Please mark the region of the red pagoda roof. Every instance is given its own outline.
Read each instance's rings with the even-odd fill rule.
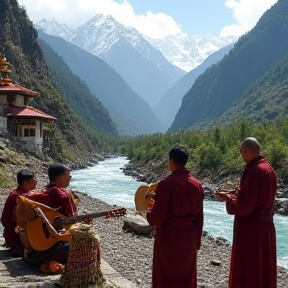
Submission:
[[[54,117],[32,107],[28,106],[21,106],[7,105],[9,106],[5,107],[3,112],[4,116],[8,117],[35,118],[53,121],[58,119]]]
[[[0,85],[0,90],[0,94],[2,94],[1,92],[18,92],[19,94],[23,94],[35,97],[35,96],[39,96],[40,93],[36,92],[37,91],[30,90],[21,86],[17,84],[10,83],[6,85]]]

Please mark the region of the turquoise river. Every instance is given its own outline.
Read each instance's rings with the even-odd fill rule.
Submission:
[[[131,177],[124,175],[121,168],[128,163],[128,160],[122,157],[117,158],[111,158],[96,165],[85,169],[77,170],[72,172],[72,179],[70,184],[70,188],[80,191],[105,202],[111,205],[116,205],[128,208],[134,208],[134,195],[136,190],[142,183],[137,181]],[[216,237],[220,236],[231,241],[232,239],[233,216],[227,215],[224,204],[220,202],[207,200],[204,204],[204,212],[205,216],[204,225],[204,230],[208,231],[210,234]],[[275,215],[274,219],[277,235],[278,265],[288,268],[288,246],[287,242],[288,236],[288,217],[286,216]]]

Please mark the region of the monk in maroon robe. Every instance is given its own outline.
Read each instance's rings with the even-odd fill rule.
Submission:
[[[277,271],[276,236],[273,220],[273,215],[277,184],[277,178],[275,172],[264,157],[260,155],[260,146],[255,138],[249,137],[244,140],[241,144],[240,152],[246,165],[240,184],[240,188],[237,188],[236,195],[231,195],[220,192],[216,192],[216,197],[222,201],[226,201],[226,209],[229,214],[235,215],[234,224],[233,242],[230,269],[229,288],[277,288]]]
[[[152,288],[197,288],[197,250],[200,249],[203,225],[203,206],[204,192],[200,182],[191,175],[189,170],[185,168],[188,158],[188,154],[185,148],[179,147],[173,147],[169,153],[169,167],[172,173],[158,183],[155,196],[155,203],[151,210],[147,212],[147,219],[150,225],[156,226],[153,259],[152,284]]]
[[[31,190],[35,189],[37,181],[34,177],[34,173],[30,172],[29,170],[23,169],[17,173],[17,179],[18,187],[11,191],[6,201],[3,209],[1,218],[1,222],[4,227],[3,237],[4,237],[6,245],[11,248],[11,253],[14,253],[15,248],[22,245],[20,240],[19,233],[15,233],[16,223],[16,219],[14,215],[14,210],[16,206],[17,202],[17,197],[20,195],[24,195]],[[17,256],[19,255],[14,255]]]
[[[68,167],[60,163],[56,163],[49,166],[48,169],[49,184],[42,190],[42,193],[33,193],[33,191],[24,196],[34,201],[39,202],[53,208],[57,209],[58,212],[66,216],[72,216],[77,214],[77,207],[76,203],[80,199],[70,191],[66,189],[69,185],[71,179],[70,170]],[[67,261],[68,257],[69,249],[69,243],[60,241],[46,251],[36,251],[30,248],[30,249],[25,259],[27,263],[34,264],[40,266],[44,263],[48,263],[52,261],[55,261],[65,265]]]
[[[24,196],[32,200],[46,205],[52,208],[57,209],[58,212],[64,215],[69,217],[77,214],[77,207],[76,203],[80,200],[71,190],[66,189],[69,185],[71,179],[70,170],[68,167],[61,163],[57,163],[49,166],[48,170],[49,184],[44,187],[41,191],[41,193],[34,193],[34,190]]]

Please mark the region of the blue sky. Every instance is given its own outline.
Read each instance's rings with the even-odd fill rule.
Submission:
[[[219,34],[224,26],[235,23],[235,19],[233,18],[232,11],[225,6],[226,1],[222,0],[130,0],[129,2],[133,7],[136,14],[143,14],[150,10],[155,13],[161,12],[173,16],[174,20],[181,25],[183,32],[187,34]]]
[[[156,39],[163,38],[169,35],[182,34],[196,34],[200,35],[209,34],[221,35],[223,37],[232,37],[239,36],[253,28],[264,12],[277,2],[277,0],[40,0],[18,0],[20,5],[24,5],[31,20],[36,23],[44,18],[48,20],[54,19],[61,24],[65,24],[69,27],[76,28],[82,25],[98,13],[106,15],[111,15],[123,25],[133,27],[148,37]]]

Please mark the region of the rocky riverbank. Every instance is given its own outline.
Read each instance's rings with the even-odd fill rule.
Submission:
[[[134,178],[139,181],[148,183],[149,184],[157,181],[169,173],[167,166],[165,162],[160,162],[160,163],[152,165],[152,163],[147,163],[127,164],[123,169],[123,173]],[[203,186],[205,193],[205,198],[211,200],[217,201],[215,197],[213,192],[222,188],[231,188],[236,186],[239,181],[239,175],[229,175],[229,177],[221,177],[217,177],[209,175],[205,177],[202,175],[197,176],[195,172],[195,176],[202,181]],[[278,179],[278,186],[275,204],[274,212],[278,214],[288,216],[288,185],[284,185],[283,181],[280,179]]]
[[[96,218],[93,222],[93,227],[101,239],[102,258],[124,277],[131,281],[137,287],[148,288],[151,281],[152,253],[154,237],[150,235],[139,235],[123,230],[124,218],[114,219]],[[219,238],[214,238],[205,233],[203,235],[202,249],[198,252],[198,288],[227,288],[231,246],[225,239]],[[52,283],[61,277],[57,276],[49,277],[40,274],[33,269],[23,265],[19,259],[16,266],[13,270],[10,265],[12,260],[4,259],[2,254],[0,262],[6,264],[1,266],[1,277],[5,276],[8,282],[6,287],[33,287],[54,287],[52,286],[40,286],[41,283]],[[80,214],[111,209],[115,208],[97,199],[78,193],[81,200],[79,208]],[[288,284],[288,270],[278,266],[278,288],[287,288]],[[0,195],[0,212],[7,195],[8,190],[2,189]],[[31,282],[37,282],[39,286],[26,286],[28,280]],[[127,212],[133,214],[136,212],[131,210]]]
[[[34,172],[38,180],[42,181],[43,175],[47,175],[47,169],[49,165],[55,162],[55,160],[48,158],[45,160],[38,158],[34,155],[22,149],[8,139],[2,138],[0,134],[0,167],[1,171],[0,178],[0,187],[12,187],[16,185],[16,173],[21,169],[28,169]],[[74,170],[86,168],[92,166],[100,162],[111,156],[97,153],[91,153],[90,155],[82,156],[76,159],[72,162],[67,160],[64,164],[65,164]],[[47,182],[47,178],[45,181]]]
[[[102,256],[103,260],[107,262],[115,269],[109,277],[112,278],[118,273],[132,282],[134,286],[118,285],[118,288],[125,287],[137,287],[148,288],[151,280],[152,255],[153,245],[153,236],[147,235],[139,235],[123,230],[123,219],[110,219],[98,218],[93,221],[94,227],[101,239]],[[216,239],[204,232],[202,249],[198,252],[198,270],[199,288],[222,288],[227,287],[229,269],[230,253],[230,244],[224,239],[218,238]],[[0,287],[53,287],[55,281],[59,280],[60,276],[50,276],[44,275],[24,264],[21,259],[11,259],[4,248],[0,248]],[[15,172],[22,168],[25,162],[25,167],[37,170],[38,187],[43,187],[48,181],[46,174],[47,165],[41,165],[41,161],[28,159],[23,162],[24,154],[22,159],[14,157],[15,164],[9,164],[9,171],[15,179]],[[103,202],[80,193],[79,194],[81,201],[79,209],[81,214],[114,208]],[[208,182],[209,179],[204,179],[203,183],[207,197],[213,197],[212,193],[215,189],[226,185],[228,183],[220,180]],[[146,173],[148,177],[145,182],[150,183],[169,173],[164,163],[160,169],[155,169],[153,174]],[[288,270],[280,267],[278,269],[278,284],[279,288],[288,288]],[[0,189],[0,213],[10,189]],[[284,200],[287,196],[287,191],[285,187],[280,185],[279,190]],[[107,287],[115,287],[115,283],[107,281]],[[133,167],[129,170],[136,174],[133,176],[137,179],[138,172],[133,171]],[[134,214],[134,211],[129,211],[130,214]],[[4,241],[0,237],[0,243]],[[10,187],[15,184],[10,183]],[[100,158],[97,160],[104,160]]]

